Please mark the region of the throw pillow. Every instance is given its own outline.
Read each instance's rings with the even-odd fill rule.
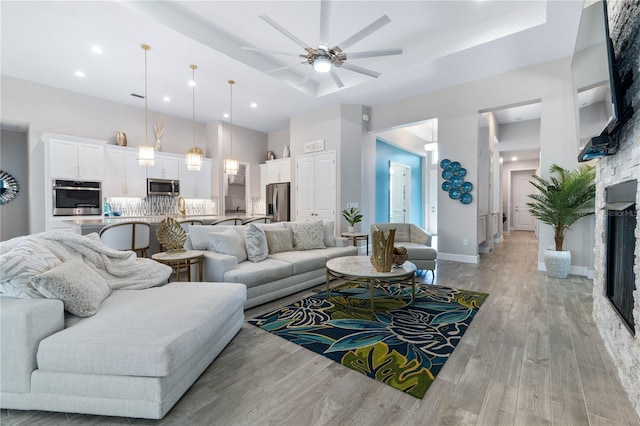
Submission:
[[[336,245],[334,229],[335,227],[335,222],[333,221],[323,221],[324,231],[324,242],[326,247],[335,247]]]
[[[293,233],[294,247],[295,250],[308,250],[325,248],[324,237],[324,226],[322,221],[311,221],[309,222],[299,222],[295,224]]]
[[[284,229],[280,229],[264,230],[265,235],[267,240],[268,248],[270,254],[287,251],[293,251],[292,240],[292,233],[291,229],[286,228]]]
[[[255,263],[265,260],[269,255],[268,245],[265,233],[253,224],[249,224],[246,230],[245,239],[245,243],[248,259]]]
[[[64,263],[48,271],[30,278],[31,284],[47,298],[61,300],[66,311],[81,317],[93,316],[98,310],[103,300],[112,292],[107,281],[86,265],[79,261],[72,260]]]
[[[11,250],[0,256],[0,293],[10,296],[20,298],[42,298],[43,296],[29,284],[29,278],[49,270],[61,264],[61,260],[45,247],[42,241],[36,238],[25,239]]]
[[[219,233],[212,233],[210,236],[210,243],[207,249],[219,253],[235,256],[238,260],[240,262],[247,260],[247,253],[245,247],[245,243],[240,235],[235,230],[231,228]]]
[[[219,225],[191,225],[189,229],[189,239],[193,250],[206,250],[210,243],[211,236],[215,233],[219,233],[227,231],[229,229],[233,229],[233,226]]]

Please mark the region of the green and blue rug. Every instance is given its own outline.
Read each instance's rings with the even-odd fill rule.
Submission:
[[[369,289],[363,284],[349,283],[332,290],[328,301],[324,292],[303,299],[290,305],[250,320],[249,323],[331,359],[343,365],[418,398],[422,398],[466,331],[488,294],[431,285],[417,285],[415,302],[411,305],[411,288],[403,285],[393,285],[383,288],[375,287],[375,313],[373,319],[370,312]]]

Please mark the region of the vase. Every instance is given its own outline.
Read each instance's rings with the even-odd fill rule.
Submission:
[[[353,226],[348,226],[347,228],[347,232],[350,233],[354,233],[355,231],[355,227]]]
[[[125,133],[123,132],[116,132],[116,137],[115,141],[117,146],[127,146],[127,138]]]
[[[373,247],[375,266],[376,271],[381,272],[390,272],[393,264],[394,246],[393,247],[396,229],[390,229],[387,237],[386,238],[383,231],[379,230],[373,231]]]
[[[160,138],[156,138],[155,149],[157,151],[161,151],[161,148],[162,142]]]
[[[283,153],[283,158],[288,158],[290,155],[290,149],[288,145],[287,144],[284,148]]]
[[[569,273],[571,265],[571,253],[569,250],[557,251],[554,249],[547,249],[544,253],[544,262],[547,273],[550,277],[557,278],[566,278]]]

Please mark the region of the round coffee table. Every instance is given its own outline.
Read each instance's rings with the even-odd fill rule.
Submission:
[[[342,280],[360,282],[365,282],[369,285],[371,308],[371,315],[374,316],[374,289],[375,285],[387,285],[395,283],[403,283],[410,282],[412,287],[411,304],[415,301],[415,273],[417,269],[414,263],[407,261],[400,267],[394,266],[390,272],[378,272],[371,263],[369,257],[365,256],[346,256],[332,259],[326,262],[326,298],[330,300],[330,291],[329,282],[332,277]]]
[[[176,273],[176,281],[180,281],[180,270],[185,267],[187,274],[187,281],[191,281],[191,265],[198,265],[198,281],[202,282],[203,278],[203,268],[204,252],[196,250],[187,250],[180,252],[161,252],[153,254],[151,258],[159,262],[170,266]]]

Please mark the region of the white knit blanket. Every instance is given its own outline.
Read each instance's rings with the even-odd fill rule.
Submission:
[[[97,233],[93,233],[83,236],[77,234],[61,231],[50,231],[30,236],[26,238],[37,238],[43,241],[43,244],[63,262],[74,259],[83,261],[87,265],[107,280],[113,290],[125,288],[130,289],[143,289],[165,283],[173,270],[168,266],[147,258],[140,258],[132,251],[121,251],[109,248],[102,243]]]

